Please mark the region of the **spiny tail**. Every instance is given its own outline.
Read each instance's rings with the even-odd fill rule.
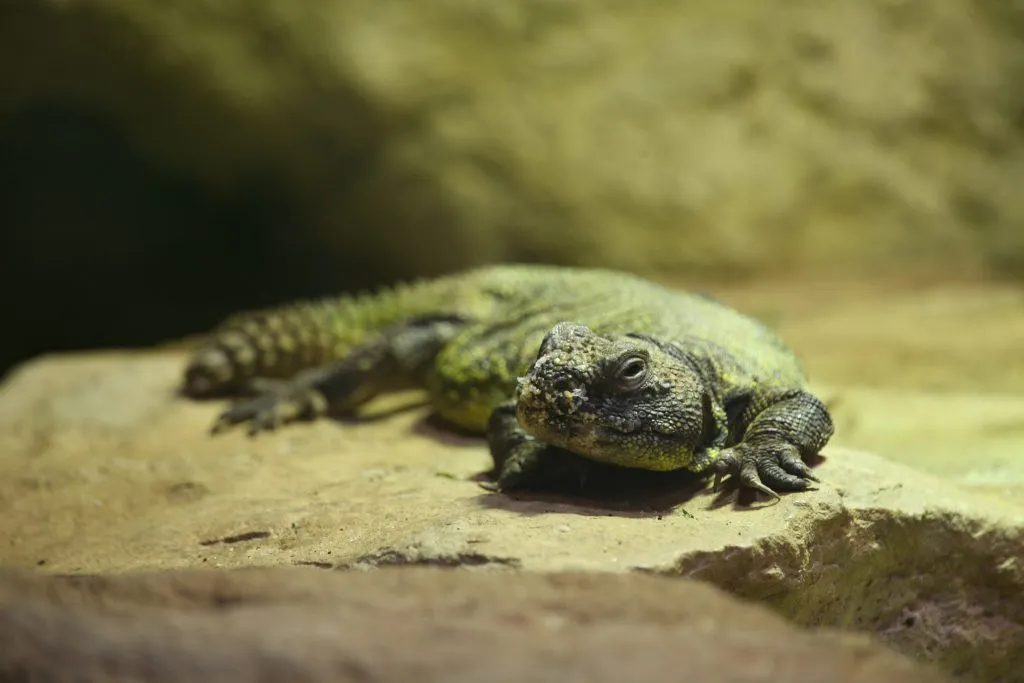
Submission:
[[[383,329],[406,318],[444,310],[453,304],[444,280],[398,285],[373,294],[365,294],[289,304],[279,307],[237,314],[224,321],[191,356],[184,373],[183,392],[195,398],[231,395],[241,390],[254,378],[285,379],[305,370],[321,366],[343,357],[356,346],[380,333]]]

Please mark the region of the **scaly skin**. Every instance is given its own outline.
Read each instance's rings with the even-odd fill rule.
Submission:
[[[544,266],[506,265],[480,268],[375,294],[302,304],[235,316],[218,328],[192,358],[185,373],[184,392],[197,397],[249,392],[257,394],[222,413],[215,430],[247,422],[252,432],[329,413],[349,413],[380,393],[408,387],[425,388],[436,413],[456,426],[487,435],[500,489],[561,487],[583,478],[590,462],[659,471],[683,469],[702,474],[736,475],[742,484],[777,499],[775,490],[804,490],[814,478],[804,461],[827,444],[834,427],[824,404],[803,389],[804,375],[794,354],[763,324],[708,299],[667,289],[635,276],[615,271]]]

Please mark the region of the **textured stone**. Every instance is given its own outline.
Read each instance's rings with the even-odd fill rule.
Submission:
[[[184,572],[69,579],[0,574],[0,674],[19,680],[88,683],[112,681],[201,683],[275,681],[309,682],[378,681],[510,682],[515,681],[678,681],[681,674],[709,683],[833,682],[838,683],[938,683],[948,680],[930,667],[919,666],[864,637],[827,631],[805,632],[768,613],[695,582],[635,576],[561,574],[549,576],[402,568],[349,574],[298,569],[220,573]]]
[[[832,625],[872,632],[903,650],[979,680],[1015,680],[1009,672],[1024,671],[1024,510],[1011,501],[971,493],[939,478],[860,451],[833,445],[818,470],[823,482],[819,490],[785,497],[779,504],[754,510],[695,488],[631,488],[609,498],[509,497],[483,491],[474,481],[490,464],[483,441],[440,430],[408,394],[377,404],[367,420],[356,423],[318,422],[251,439],[239,431],[213,438],[206,432],[219,406],[179,400],[174,391],[184,358],[177,352],[54,357],[25,366],[0,389],[0,538],[4,538],[4,565],[53,572],[112,572],[176,568],[299,565],[358,568],[419,564],[544,571],[638,572],[696,577],[767,604],[801,624]]]
[[[169,7],[154,0],[9,0],[0,11],[0,120],[42,101],[98,112],[113,121],[149,156],[219,189],[240,186],[259,175],[291,197],[299,213],[285,227],[337,253],[339,274],[373,261],[392,274],[432,272],[482,260],[532,258],[660,271],[727,269],[766,272],[857,270],[970,270],[980,265],[1020,268],[1024,149],[1020,124],[1024,13],[1019,2],[1000,0],[787,2],[648,2],[641,5],[553,0],[411,2],[352,0],[257,4],[236,0],[192,0]]]

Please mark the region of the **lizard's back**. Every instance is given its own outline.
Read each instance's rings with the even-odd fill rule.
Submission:
[[[447,419],[475,431],[482,428],[492,407],[510,396],[516,380],[531,364],[547,331],[559,321],[572,321],[586,325],[598,333],[639,333],[670,342],[710,359],[718,369],[728,390],[757,382],[799,386],[805,380],[797,357],[764,324],[703,296],[672,290],[642,278],[619,271],[524,265],[503,265],[474,269],[453,280],[452,300],[471,303],[463,312],[473,321],[444,348],[437,358],[435,375],[428,384],[436,409]]]

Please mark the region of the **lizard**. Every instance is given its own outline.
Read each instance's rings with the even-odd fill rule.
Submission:
[[[709,297],[673,289],[621,270],[536,264],[500,264],[482,266],[366,292],[298,302],[234,314],[209,333],[186,362],[182,392],[192,398],[236,397],[212,425],[214,434],[245,423],[252,434],[331,414],[352,414],[379,394],[411,388],[424,389],[433,412],[452,426],[484,436],[494,465],[493,491],[562,487],[575,477],[584,477],[588,463],[661,472],[683,470],[714,479],[715,490],[728,478],[777,502],[780,492],[810,489],[818,480],[807,463],[832,437],[835,427],[826,405],[806,388],[806,374],[794,351],[763,323]]]

